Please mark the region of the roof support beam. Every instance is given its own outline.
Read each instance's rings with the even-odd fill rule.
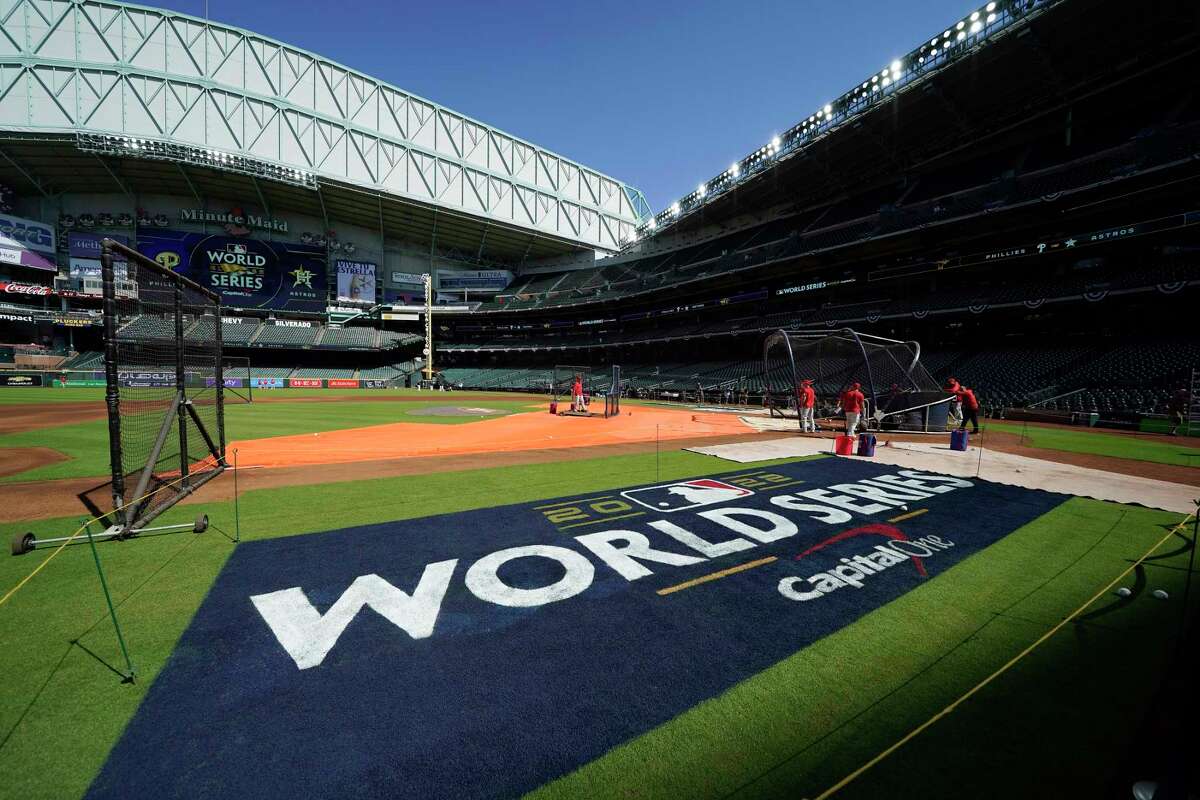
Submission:
[[[182,163],[178,163],[178,168],[182,177],[200,206],[203,207],[204,201],[202,197],[196,188]]]
[[[264,212],[269,217],[273,216],[269,205],[262,191],[261,186],[257,178],[251,176],[251,181],[255,189]]]
[[[41,181],[36,178],[28,171],[13,159],[4,151],[0,149],[0,156],[23,176],[26,180],[30,182],[43,197],[50,199],[51,195],[44,187]]]
[[[104,158],[97,154],[96,159],[104,168],[123,194],[136,201],[135,194],[125,184],[107,162]]]
[[[483,229],[479,246],[476,255],[476,260],[481,262],[483,252],[487,237],[489,227],[487,223],[484,223]]]

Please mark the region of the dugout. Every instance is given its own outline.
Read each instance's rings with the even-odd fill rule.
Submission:
[[[766,338],[763,347],[763,378],[769,411],[772,416],[799,419],[796,400],[798,387],[802,379],[811,379],[817,395],[817,416],[830,416],[837,407],[840,395],[853,383],[859,383],[866,398],[868,412],[863,415],[869,430],[920,432],[941,432],[946,430],[952,396],[945,392],[920,361],[920,344],[915,341],[901,341],[860,333],[847,328],[838,330],[802,331],[777,331]]]

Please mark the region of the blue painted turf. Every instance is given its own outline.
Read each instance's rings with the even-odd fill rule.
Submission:
[[[895,524],[910,540],[935,534],[956,544],[923,559],[926,577],[908,560],[812,601],[797,602],[778,591],[782,577],[813,575],[890,541],[871,532],[832,543],[798,560],[795,556],[849,529],[881,523],[906,512],[898,508],[831,526],[769,504],[772,497],[898,472],[896,468],[845,459],[829,459],[719,476],[754,493],[713,507],[771,508],[799,524],[798,535],[690,566],[645,563],[655,574],[629,582],[574,540],[576,535],[617,528],[642,532],[656,548],[687,554],[685,546],[645,524],[666,519],[715,543],[735,536],[691,510],[651,511],[616,492],[600,493],[600,510],[549,501],[240,544],[87,795],[92,798],[163,797],[249,798],[362,797],[517,797],[602,755],[885,604],[1057,506],[1066,497],[983,482],[908,504],[929,512]],[[301,670],[279,643],[249,597],[298,586],[323,614],[358,576],[375,573],[406,592],[414,591],[426,563],[458,558],[433,634],[417,641],[370,608],[363,607],[319,666]],[[504,608],[481,600],[464,585],[464,573],[478,558],[504,548],[539,543],[566,547],[586,555],[596,568],[591,587],[570,598],[535,608]],[[512,561],[498,574],[512,585],[532,588],[557,581],[564,569],[544,558]],[[772,555],[777,561],[663,596],[656,590]],[[657,489],[632,495],[653,506],[685,504],[678,493]],[[638,516],[598,522],[619,512]]]

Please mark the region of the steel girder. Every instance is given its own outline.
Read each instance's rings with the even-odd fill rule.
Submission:
[[[603,250],[617,250],[650,210],[639,190],[424,99],[320,57],[256,34],[174,12],[110,2],[35,0],[0,0],[0,128],[12,131],[95,133],[183,143],[303,170],[327,179],[367,187],[472,214],[491,222],[540,231]]]

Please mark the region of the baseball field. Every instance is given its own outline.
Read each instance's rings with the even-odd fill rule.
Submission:
[[[1164,672],[1184,627],[1194,524],[1184,512],[1104,501],[872,460],[826,455],[738,462],[691,451],[780,439],[732,415],[628,402],[616,419],[551,417],[542,398],[512,394],[282,389],[226,409],[230,469],[160,518],[165,525],[208,515],[210,528],[88,544],[86,536],[0,561],[0,797],[795,797],[962,797],[1101,796],[1128,784],[1130,754],[1152,752],[1170,677]],[[89,516],[79,497],[105,482],[108,439],[99,389],[0,389],[0,533],[71,536]],[[1009,424],[988,427],[982,447],[1122,477],[1139,475],[1193,490],[1200,476],[1188,441]]]

